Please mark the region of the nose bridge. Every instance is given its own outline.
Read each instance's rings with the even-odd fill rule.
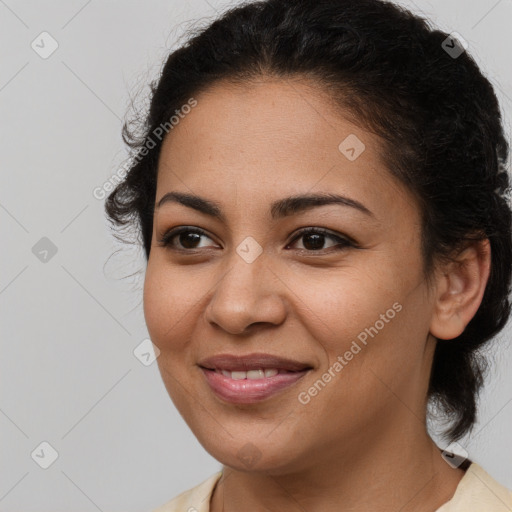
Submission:
[[[282,322],[285,314],[285,309],[278,283],[269,267],[269,259],[255,239],[247,237],[233,250],[228,263],[228,270],[217,283],[206,313],[208,321],[215,324],[232,333],[241,333],[252,323],[267,323],[278,324]]]

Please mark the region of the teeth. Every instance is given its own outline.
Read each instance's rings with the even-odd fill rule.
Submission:
[[[231,371],[221,370],[221,373],[226,377],[228,377],[234,380],[238,380],[247,379],[252,380],[272,377],[278,374],[279,370],[275,368],[265,369],[259,369],[246,371]]]
[[[247,372],[247,379],[252,379],[250,380],[265,378],[265,374],[263,370],[262,369],[259,369],[255,370],[251,370]]]

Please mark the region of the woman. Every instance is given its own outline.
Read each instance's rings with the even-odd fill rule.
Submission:
[[[233,8],[170,55],[153,90],[149,112],[138,134],[125,127],[124,135],[135,156],[127,176],[106,201],[110,221],[120,226],[136,221],[141,230],[147,263],[144,292],[144,313],[150,337],[159,350],[158,365],[169,396],[203,447],[224,466],[221,472],[162,506],[158,511],[298,510],[303,511],[511,511],[512,494],[475,462],[443,453],[426,430],[427,406],[434,406],[451,421],[445,438],[453,443],[470,431],[476,419],[476,398],[483,381],[483,364],[475,352],[502,329],[508,319],[511,272],[511,212],[506,197],[509,181],[505,166],[508,155],[496,95],[459,39],[429,27],[425,21],[390,3],[377,0],[266,0]]]

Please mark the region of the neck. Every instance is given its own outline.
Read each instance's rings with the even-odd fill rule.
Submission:
[[[250,472],[224,466],[223,475],[216,487],[211,500],[211,512],[233,512],[241,510],[250,510],[255,512],[281,509],[294,511],[319,510],[326,512],[340,512],[358,510],[378,510],[384,512],[434,512],[452,497],[464,473],[461,469],[452,469],[442,458],[439,449],[428,435],[422,423],[407,410],[402,418],[395,418],[394,424],[383,430],[383,424],[378,425],[370,437],[366,431],[357,439],[351,438],[350,446],[335,450],[332,446],[316,447],[315,452],[304,457],[307,463],[295,461],[291,465],[294,469],[277,473],[263,470]],[[403,423],[408,416],[409,422]],[[401,429],[396,427],[401,422]],[[395,436],[390,438],[388,432]]]

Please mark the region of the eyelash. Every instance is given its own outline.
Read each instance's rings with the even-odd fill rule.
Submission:
[[[327,250],[338,252],[344,250],[349,247],[357,247],[357,243],[348,237],[337,236],[324,228],[308,227],[299,231],[290,243],[289,246],[306,235],[313,234],[321,235],[332,239],[338,241],[338,246],[330,247]],[[159,246],[167,248],[174,251],[190,253],[201,249],[202,248],[190,249],[175,248],[172,244],[172,240],[176,237],[183,233],[193,233],[204,236],[211,239],[205,231],[199,228],[183,226],[178,228],[172,229],[165,233],[163,235],[159,240]],[[324,253],[326,249],[313,250],[303,249],[298,250],[302,252],[313,253]]]

